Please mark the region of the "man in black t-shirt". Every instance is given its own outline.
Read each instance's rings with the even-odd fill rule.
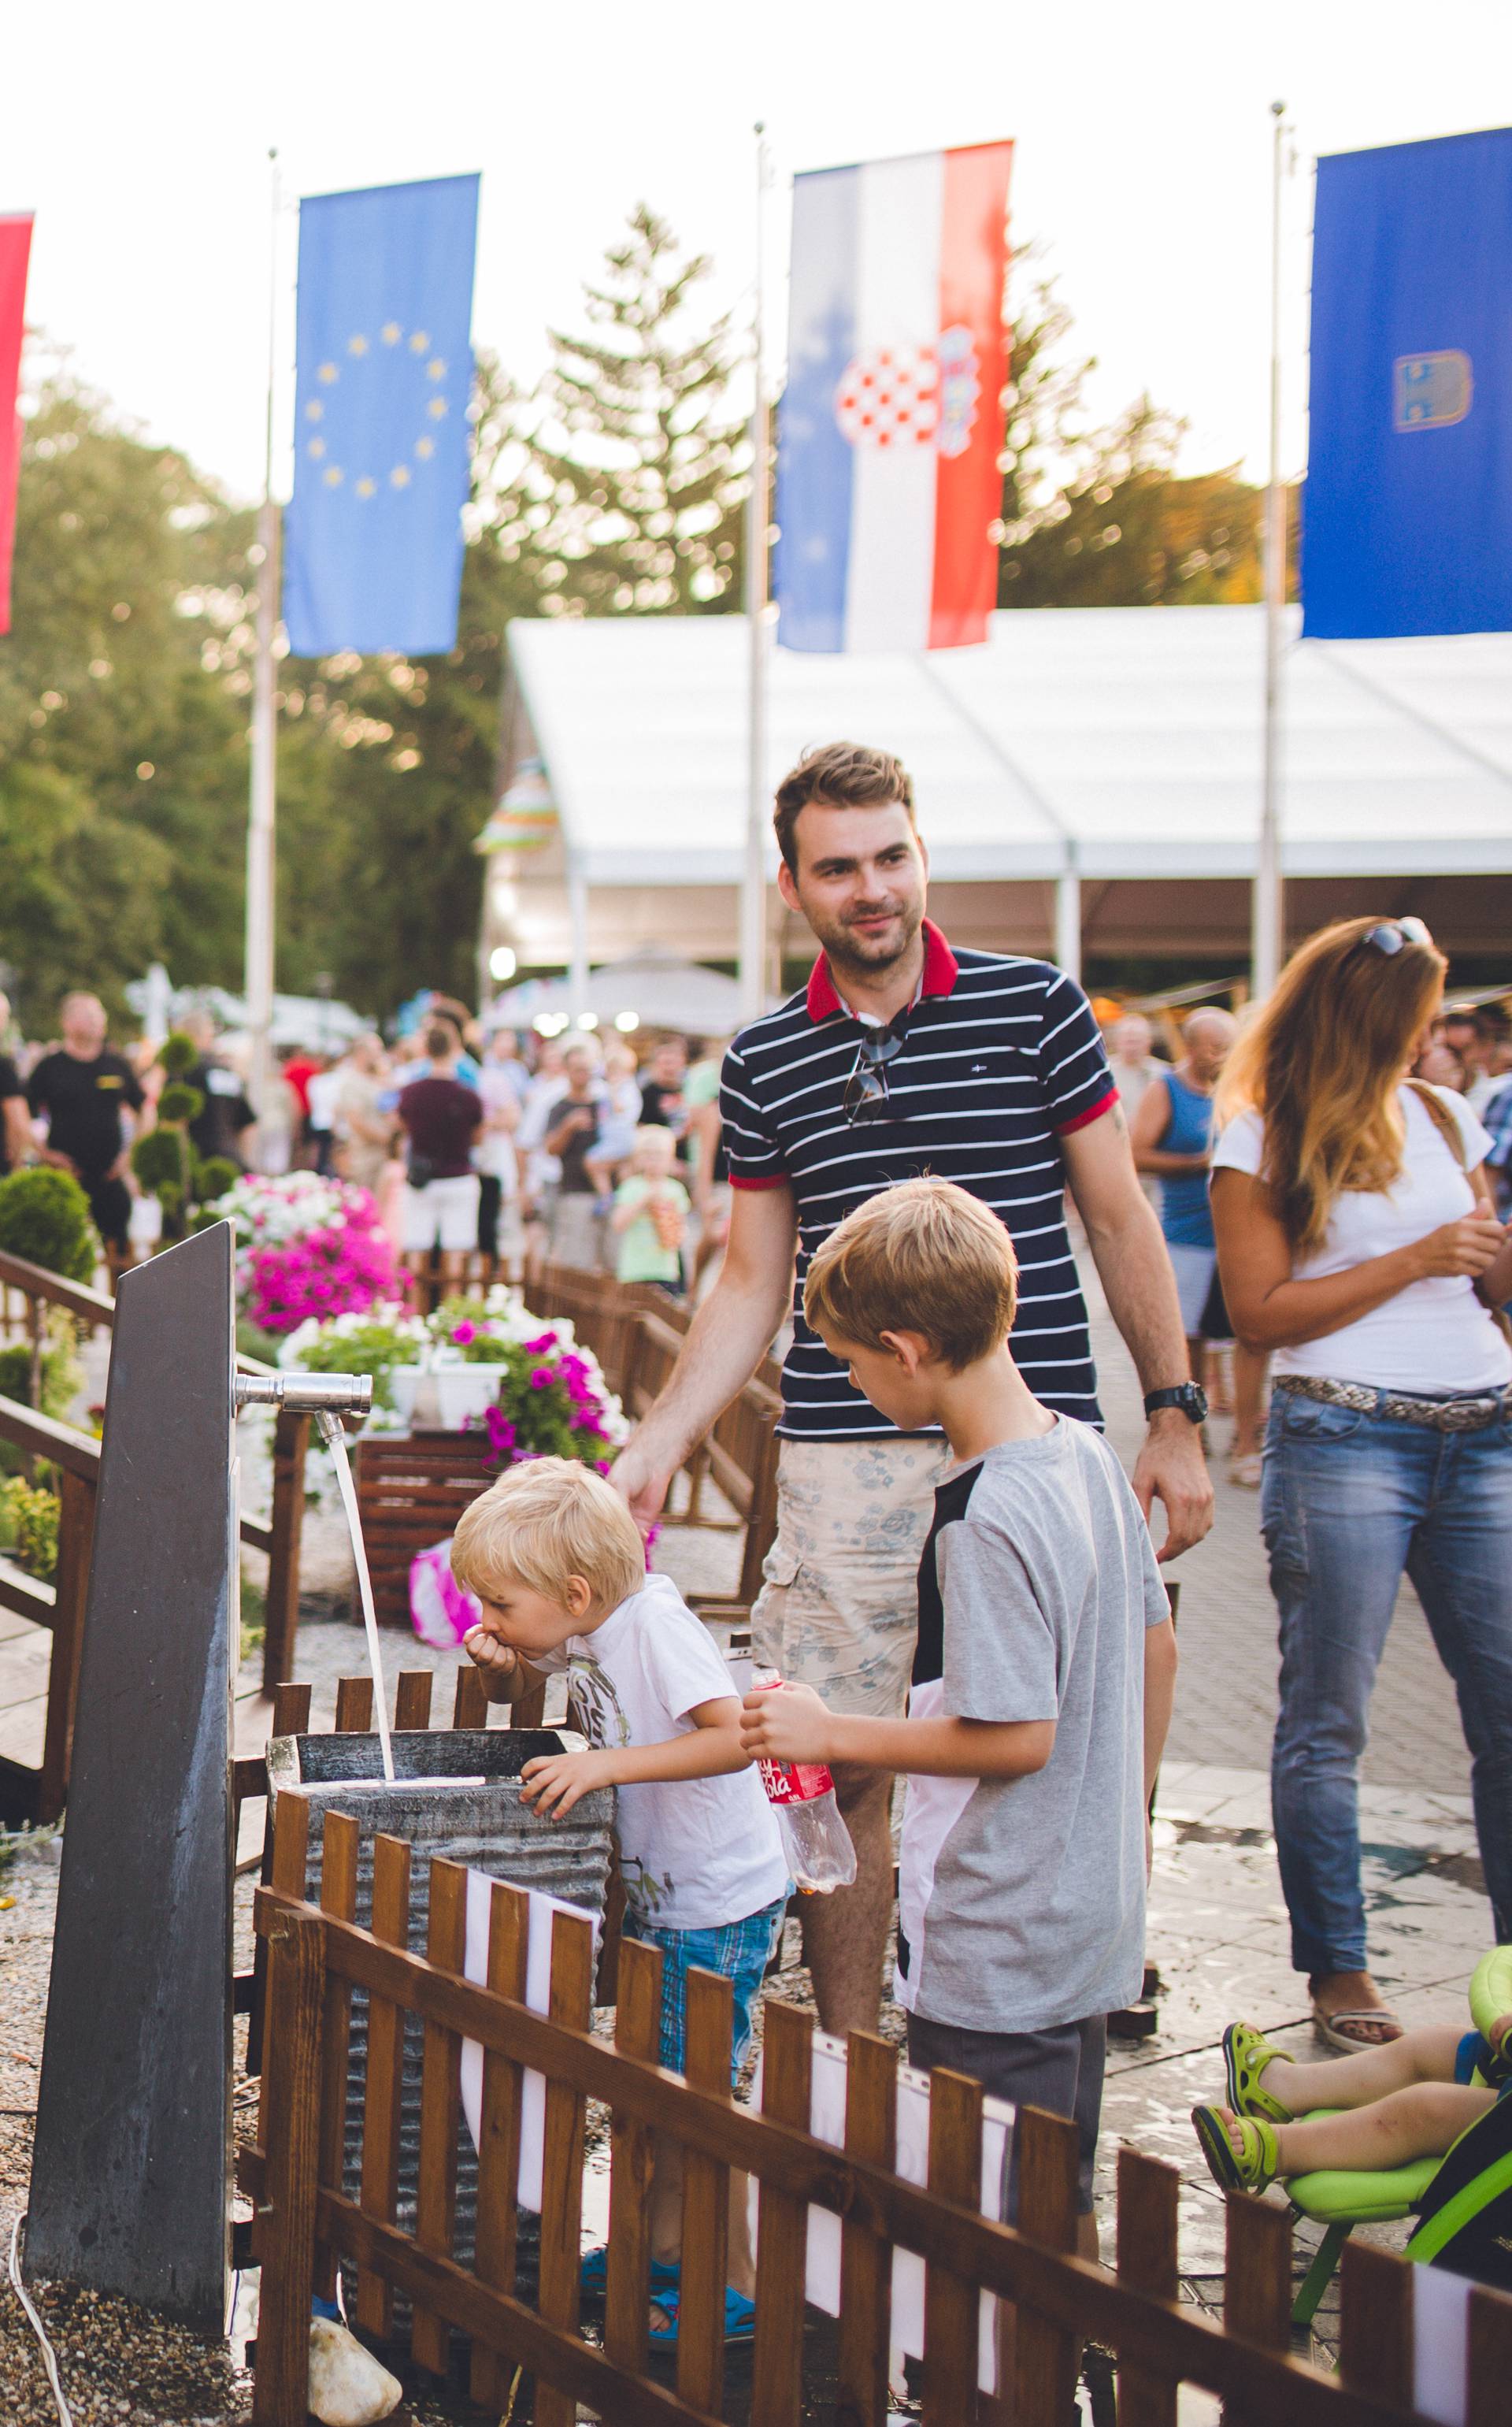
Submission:
[[[185,1075],[185,1082],[204,1098],[203,1107],[188,1126],[188,1137],[201,1157],[224,1157],[246,1168],[243,1142],[257,1117],[236,1073],[226,1065],[215,1050],[216,1034],[214,1021],[201,1013],[185,1022],[185,1032],[199,1049],[200,1058]]]
[[[677,1141],[675,1152],[679,1163],[689,1162],[688,1128],[690,1113],[684,1093],[689,1055],[683,1038],[673,1036],[659,1043],[652,1055],[649,1075],[642,1086],[642,1124],[670,1127]]]
[[[24,1088],[13,1058],[0,1050],[0,1178],[21,1165],[32,1149],[32,1138]],[[9,999],[0,992],[0,1049],[10,1030],[10,1009]]]
[[[106,1048],[106,1018],[102,1003],[92,995],[78,993],[66,997],[60,1010],[62,1047],[41,1058],[32,1072],[26,1094],[32,1114],[48,1117],[48,1137],[40,1153],[43,1163],[73,1172],[89,1195],[91,1214],[106,1245],[125,1253],[131,1198],[125,1182],[126,1145],[122,1111],[142,1112],[146,1099],[128,1060]]]

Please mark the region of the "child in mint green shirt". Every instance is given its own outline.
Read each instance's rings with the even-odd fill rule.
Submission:
[[[677,1295],[683,1287],[682,1250],[690,1205],[688,1191],[675,1176],[675,1138],[667,1127],[647,1125],[638,1128],[628,1174],[615,1192],[610,1224],[617,1240],[616,1277],[622,1282],[657,1282]]]

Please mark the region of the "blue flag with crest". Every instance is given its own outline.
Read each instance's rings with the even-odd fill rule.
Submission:
[[[1304,632],[1324,639],[1512,629],[1512,130],[1498,130],[1325,157],[1318,162],[1313,252],[1309,467],[1303,516]]]
[[[303,199],[301,204],[298,285],[295,478],[285,522],[283,610],[292,652],[309,657],[345,651],[439,654],[454,646],[463,545],[462,515],[469,477],[470,329],[479,178],[470,175]]]

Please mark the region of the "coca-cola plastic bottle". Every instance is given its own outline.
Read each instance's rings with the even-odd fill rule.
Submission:
[[[790,1764],[761,1758],[757,1764],[764,1790],[776,1818],[789,1872],[800,1891],[823,1895],[854,1882],[857,1872],[854,1847],[837,1806],[832,1774],[823,1764]],[[755,1690],[780,1690],[783,1681],[775,1670],[758,1665],[752,1670],[752,1684]]]

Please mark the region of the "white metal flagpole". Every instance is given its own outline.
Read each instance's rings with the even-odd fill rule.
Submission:
[[[1272,220],[1271,336],[1268,477],[1264,506],[1263,563],[1265,613],[1262,780],[1258,859],[1253,889],[1251,988],[1254,1001],[1263,1000],[1274,987],[1282,959],[1284,928],[1279,823],[1282,629],[1286,584],[1286,518],[1280,466],[1281,331],[1281,211],[1285,103],[1272,104],[1274,125]]]
[[[766,784],[766,709],[768,639],[766,625],[769,505],[768,483],[769,428],[763,356],[764,221],[769,164],[762,122],[755,128],[756,158],[756,269],[754,329],[754,393],[751,421],[752,471],[745,536],[745,609],[749,655],[748,786],[744,863],[740,919],[740,974],[743,1018],[753,1019],[766,1008],[767,897],[766,860],[769,811]]]
[[[259,562],[250,760],[250,792],[247,852],[245,986],[250,1048],[249,1085],[252,1103],[260,1117],[266,1117],[271,1083],[271,1028],[274,972],[276,746],[273,643],[278,598],[278,516],[272,493],[279,195],[277,151],[269,150],[271,197],[268,372],[265,439],[265,484],[258,527]]]

